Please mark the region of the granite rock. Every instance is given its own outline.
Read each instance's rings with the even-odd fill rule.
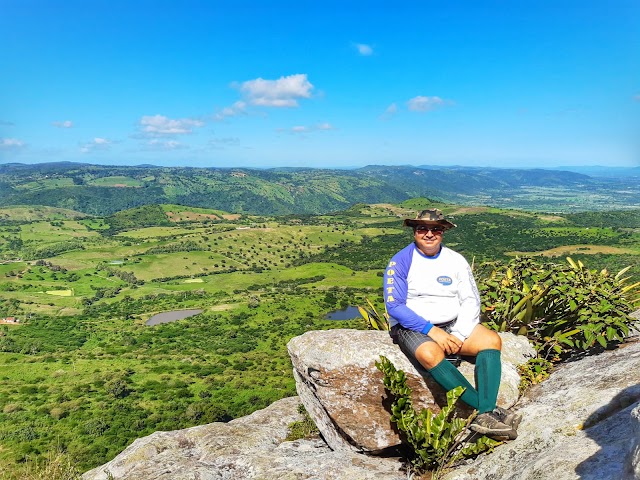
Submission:
[[[437,412],[446,404],[446,392],[419,366],[415,367],[392,341],[387,332],[343,329],[334,329],[323,331],[311,331],[292,339],[288,344],[298,395],[331,449],[360,452],[379,453],[397,446],[401,443],[400,436],[388,418],[391,400],[386,393],[381,373],[374,364],[383,354],[398,368],[407,374],[407,383],[413,392],[412,400],[417,409],[427,408]],[[520,377],[517,371],[517,365],[524,363],[536,353],[525,337],[519,337],[509,333],[503,333],[502,378],[497,404],[507,409],[517,401]],[[464,361],[459,368],[473,386],[473,365]],[[468,416],[473,412],[459,401],[459,415]]]

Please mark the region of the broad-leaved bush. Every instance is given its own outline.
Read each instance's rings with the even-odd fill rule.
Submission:
[[[476,455],[486,450],[491,450],[501,443],[485,436],[478,438],[477,434],[468,434],[467,428],[473,417],[466,419],[454,417],[455,404],[464,391],[463,387],[458,387],[447,392],[447,404],[436,414],[427,408],[417,412],[413,407],[411,397],[412,390],[407,386],[405,371],[397,370],[387,357],[381,356],[380,362],[376,362],[376,367],[383,373],[385,386],[394,398],[391,408],[391,420],[405,438],[413,452],[412,464],[417,473],[432,470],[432,480],[438,478],[443,471],[464,457]]]
[[[527,336],[542,356],[555,361],[600,347],[606,348],[624,340],[639,322],[629,315],[638,305],[638,289],[640,282],[625,286],[628,279],[624,277],[630,266],[613,275],[605,269],[599,271],[587,269],[581,262],[567,258],[567,264],[541,264],[528,257],[522,258],[518,257],[504,265],[495,266],[488,276],[478,281],[482,300],[481,315],[483,323],[498,332],[507,331]]]

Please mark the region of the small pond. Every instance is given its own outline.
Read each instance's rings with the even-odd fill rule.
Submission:
[[[154,315],[144,324],[150,326],[156,325],[164,323],[168,323],[186,318],[197,315],[204,311],[201,309],[192,309],[188,310],[180,310],[164,312]]]
[[[359,311],[357,306],[350,306],[343,309],[334,311],[328,314],[323,318],[333,320],[344,320],[357,319],[361,318]]]

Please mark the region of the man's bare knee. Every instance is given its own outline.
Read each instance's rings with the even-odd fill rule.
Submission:
[[[430,369],[434,367],[440,363],[444,358],[444,352],[438,344],[434,342],[426,342],[419,346],[415,354],[416,358],[425,368]]]
[[[485,340],[486,344],[486,349],[492,349],[501,350],[502,345],[502,341],[500,336],[494,331],[489,330]]]
[[[492,349],[501,350],[502,344],[501,338],[498,333],[485,327],[484,325],[479,324],[475,328],[470,336],[464,343],[459,353],[463,355],[476,356],[480,351]]]

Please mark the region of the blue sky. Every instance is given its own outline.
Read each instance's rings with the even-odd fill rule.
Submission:
[[[218,167],[240,166],[259,167],[294,166],[331,167],[405,164],[543,167],[566,165],[640,166],[640,4],[637,0],[581,1],[347,1],[163,1],[159,0],[61,1],[0,0],[0,163],[66,161],[121,165],[143,164]]]

